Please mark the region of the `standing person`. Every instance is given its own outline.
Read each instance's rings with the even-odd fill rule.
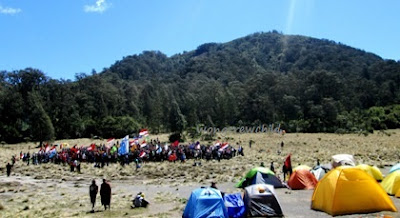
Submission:
[[[275,173],[276,173],[275,170],[274,166],[274,162],[272,161],[270,166],[270,170]]]
[[[16,162],[16,156],[14,154],[12,157],[12,164],[13,166]]]
[[[76,168],[78,173],[81,173],[81,165],[80,161],[76,160],[75,159]]]
[[[9,177],[11,173],[11,171],[12,165],[9,163],[7,163],[6,168],[8,178]]]
[[[98,185],[97,187],[96,182],[93,178],[92,183],[89,188],[89,193],[92,205],[92,212],[94,212],[94,208],[95,204],[98,191]]]
[[[237,143],[238,145],[238,155],[244,156],[243,147],[242,148],[241,144]]]
[[[291,154],[289,154],[286,158],[283,165],[282,171],[284,175],[284,181],[286,181],[286,175],[288,174],[289,177],[287,178],[289,179],[292,173],[291,157]]]
[[[135,158],[136,170],[137,171],[141,166],[139,162],[139,159],[137,158]]]
[[[28,166],[30,162],[30,153],[28,152],[26,156],[26,160]]]
[[[74,167],[75,162],[74,161],[70,161],[70,172],[74,172],[74,171],[75,165]]]
[[[216,185],[216,182],[211,182],[211,186],[209,187],[216,189],[218,189]]]
[[[100,192],[102,205],[104,205],[105,211],[107,208],[107,204],[109,209],[110,209],[111,195],[111,188],[110,184],[105,180],[107,179],[103,179],[103,184],[102,182]]]

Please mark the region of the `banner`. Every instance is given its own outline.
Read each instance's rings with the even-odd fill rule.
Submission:
[[[123,155],[128,154],[129,150],[129,135],[125,136],[121,141],[120,146],[118,152],[119,155]]]

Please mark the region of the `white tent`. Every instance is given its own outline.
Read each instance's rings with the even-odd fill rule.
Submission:
[[[323,166],[317,165],[319,166],[315,166],[311,171],[311,173],[315,176],[318,181],[322,179],[325,174],[332,168],[330,167],[329,167],[322,165]]]
[[[345,165],[346,166],[356,166],[356,162],[353,156],[354,155],[346,154],[339,154],[332,156],[333,161],[332,163],[332,167],[334,168],[336,167]]]

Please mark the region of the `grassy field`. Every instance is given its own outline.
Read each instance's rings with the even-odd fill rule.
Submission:
[[[70,172],[68,166],[51,164],[31,165],[18,161],[13,169],[11,177],[6,177],[5,166],[10,161],[12,155],[19,155],[19,151],[32,153],[38,151],[34,143],[11,144],[0,145],[0,217],[26,216],[31,217],[69,217],[73,216],[86,217],[96,217],[100,216],[111,217],[180,217],[191,190],[197,187],[210,185],[211,181],[215,181],[222,190],[228,192],[241,191],[232,187],[249,169],[263,162],[267,168],[272,160],[278,173],[282,178],[280,170],[287,154],[292,153],[292,166],[302,164],[314,166],[319,158],[322,164],[330,162],[332,155],[342,153],[352,154],[358,162],[377,166],[381,168],[387,167],[399,162],[400,130],[390,130],[383,132],[377,132],[368,136],[353,134],[340,135],[334,134],[299,134],[293,133],[282,136],[277,134],[230,134],[219,138],[220,141],[227,141],[234,145],[239,141],[243,145],[245,156],[236,157],[230,160],[212,161],[203,161],[201,166],[193,167],[193,160],[183,163],[147,163],[137,172],[133,164],[122,167],[117,163],[101,169],[94,168],[92,164],[82,163],[81,174]],[[113,190],[111,211],[104,212],[100,205],[100,197],[98,197],[95,214],[89,212],[91,208],[88,192],[88,188],[92,179],[96,179],[99,186],[102,178],[110,179]],[[143,191],[150,202],[150,208],[130,209],[132,197],[139,191]],[[85,139],[61,140],[54,143],[66,142],[72,145],[88,145],[92,143],[104,143],[106,141]],[[323,216],[325,213],[308,214],[313,213],[309,207],[303,209],[304,217],[311,216]],[[149,138],[158,138],[165,142],[169,135],[158,135]],[[302,199],[297,199],[294,193],[289,200],[294,204]],[[279,151],[282,140],[284,144],[283,150]],[[250,149],[249,140],[255,141]],[[399,199],[394,199],[398,205]]]

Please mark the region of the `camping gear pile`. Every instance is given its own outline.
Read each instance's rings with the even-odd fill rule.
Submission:
[[[325,212],[333,216],[340,215],[377,212],[382,211],[390,211],[397,212],[397,209],[388,195],[394,195],[400,198],[400,163],[392,167],[389,174],[384,179],[380,170],[376,167],[363,164],[357,165],[353,156],[346,154],[340,154],[332,156],[332,164],[318,165],[313,168],[303,165],[297,166],[286,183],[282,182],[272,170],[262,167],[256,167],[250,170],[235,186],[235,187],[244,189],[244,194],[237,193],[231,194],[227,194],[223,197],[217,189],[209,188],[205,188],[194,190],[185,209],[183,217],[187,218],[198,217],[277,217],[284,216],[279,201],[275,192],[275,188],[282,188],[286,187],[293,190],[304,189],[314,189],[311,201],[311,208],[317,210]]]
[[[274,191],[274,186],[263,184],[256,184],[246,187],[243,199],[241,193],[225,194],[223,198],[219,190],[212,188],[201,188],[193,190],[185,208],[183,215],[183,218],[221,217],[225,217],[238,218],[250,216],[252,217],[267,216],[279,217],[283,215],[281,207]]]
[[[282,210],[275,192],[273,188],[282,188],[286,186],[275,175],[275,173],[268,169],[263,167],[255,167],[248,172],[243,179],[236,184],[236,187],[244,189],[244,194],[239,193],[227,194],[222,195],[219,190],[212,188],[202,188],[194,190],[191,195],[184,211],[183,218],[217,217],[230,217],[234,218],[247,217],[271,216],[278,217],[284,216]]]

